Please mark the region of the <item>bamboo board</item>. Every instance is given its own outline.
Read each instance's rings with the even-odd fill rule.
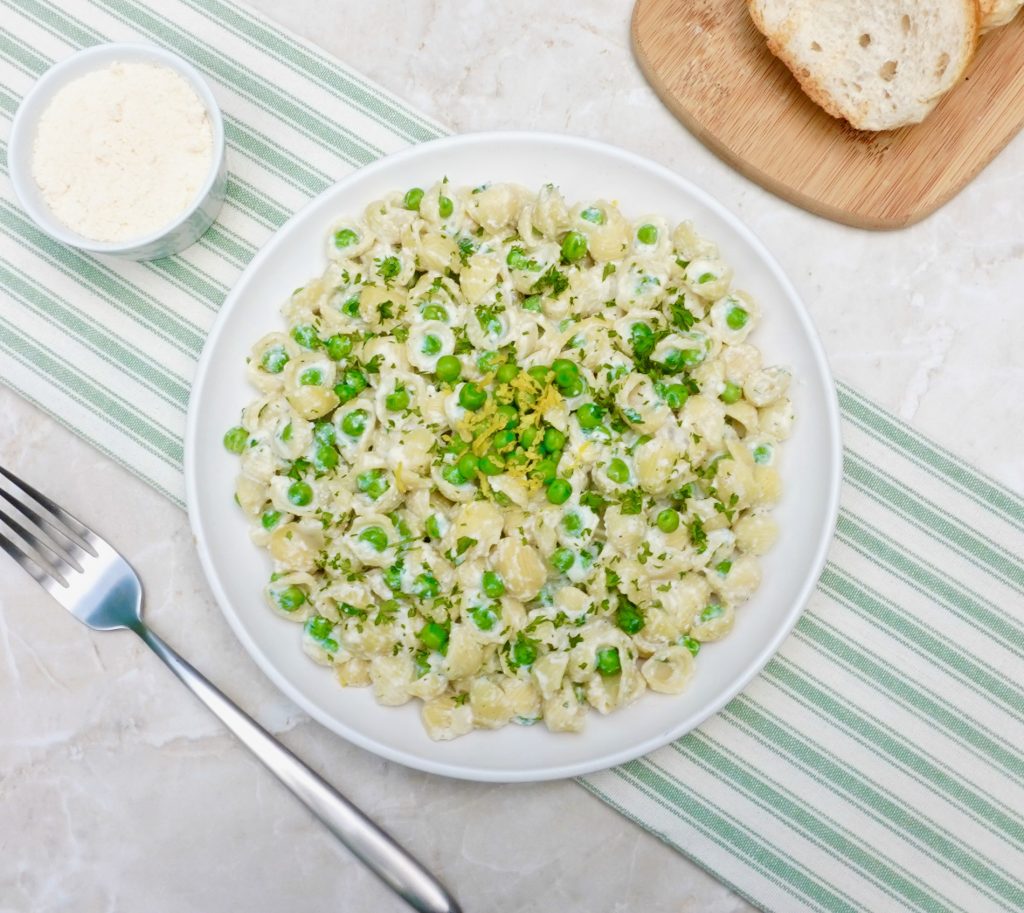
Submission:
[[[768,51],[765,40],[750,20],[745,0],[637,0],[632,21],[633,44],[639,64],[659,96],[691,132],[737,170],[776,194],[812,212],[843,223],[870,229],[893,229],[907,226],[929,215],[964,188],[1024,125],[1024,13],[1011,23],[984,36],[968,72],[921,124],[883,133],[861,132],[830,116],[807,98],[787,68]]]

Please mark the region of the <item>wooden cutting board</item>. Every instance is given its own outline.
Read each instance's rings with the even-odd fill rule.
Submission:
[[[808,99],[786,67],[767,50],[765,39],[752,25],[745,0],[637,0],[631,29],[638,63],[661,98],[688,129],[737,170],[779,196],[827,218],[863,228],[888,229],[904,227],[926,217],[964,188],[1024,125],[1024,13],[1007,26],[984,35],[968,72],[921,124],[883,133],[861,132],[828,115]]]

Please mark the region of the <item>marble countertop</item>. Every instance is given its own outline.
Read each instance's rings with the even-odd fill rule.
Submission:
[[[964,193],[927,221],[899,233],[869,233],[829,223],[784,203],[742,178],[709,153],[671,117],[645,83],[630,53],[626,0],[594,0],[572,5],[530,0],[272,2],[252,0],[254,6],[343,59],[456,131],[535,127],[615,142],[676,169],[705,186],[766,241],[803,294],[824,339],[835,373],[1009,486],[1024,490],[1024,324],[1020,312],[1024,282],[1024,136],[1019,137]],[[0,614],[0,911],[105,911],[399,911],[405,909],[311,819],[129,633],[94,635],[69,617],[10,564],[3,564]],[[206,589],[183,512],[6,389],[0,391],[0,461],[42,483],[74,512],[96,521],[136,566],[147,587],[147,616],[155,628],[257,719],[394,833],[454,888],[467,911],[615,911],[736,913],[753,909],[706,873],[569,782],[508,786],[454,782],[407,770],[351,747],[304,716],[271,686],[236,642]]]

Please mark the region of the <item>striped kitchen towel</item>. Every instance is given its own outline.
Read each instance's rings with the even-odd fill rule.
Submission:
[[[701,729],[647,758],[585,779],[582,785],[702,865],[756,905],[778,913],[806,911],[1021,911],[1024,899],[1024,499],[1000,487],[843,385],[840,390],[846,444],[844,489],[837,541],[808,612],[760,678]],[[443,135],[443,129],[318,50],[226,0],[78,0],[73,4],[32,0],[0,0],[0,138],[4,138],[20,97],[49,65],[77,48],[110,40],[144,40],[167,46],[192,62],[212,83],[225,115],[231,174],[223,215],[198,245],[176,258],[143,264],[102,262],[51,242],[34,228],[14,201],[6,177],[5,143],[0,202],[0,379],[181,505],[182,438],[190,380],[208,327],[228,290],[255,251],[302,203],[351,170],[408,144]]]

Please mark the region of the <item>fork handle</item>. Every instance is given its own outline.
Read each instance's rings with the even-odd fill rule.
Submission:
[[[408,904],[420,913],[460,913],[460,907],[440,882],[368,817],[247,715],[140,620],[132,629],[191,691],[239,738],[268,769],[333,832],[352,852]]]

